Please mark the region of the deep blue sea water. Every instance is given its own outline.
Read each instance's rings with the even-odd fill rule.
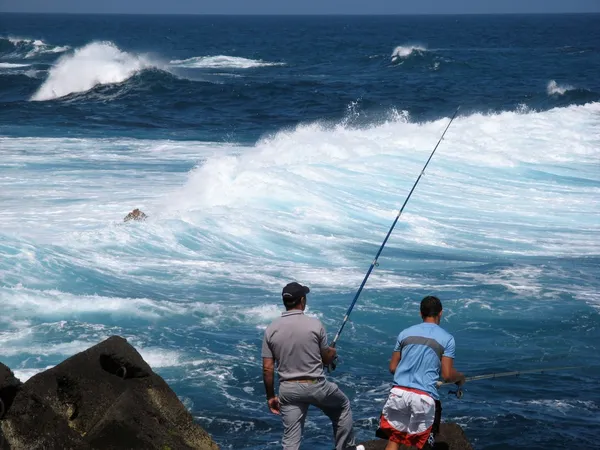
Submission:
[[[457,338],[456,366],[468,375],[570,365],[600,366],[600,15],[319,17],[0,15],[0,358],[24,380],[115,333],[126,337],[170,384],[196,418],[223,448],[276,449],[282,425],[266,408],[259,364],[263,329],[281,312],[280,288],[293,278],[310,286],[309,313],[321,318],[332,337],[388,229],[454,110],[462,107],[409,202],[339,341],[340,365],[331,376],[351,398],[358,438],[371,439],[391,380],[386,368],[398,331],[418,321],[418,303],[425,294],[439,295],[445,306],[443,326]],[[597,449],[600,436],[600,371],[597,367],[468,383],[462,401],[443,393],[444,419],[462,424],[476,449]],[[312,409],[305,430],[305,449],[331,449],[329,420]],[[122,217],[137,206],[151,217],[145,222],[122,224]]]

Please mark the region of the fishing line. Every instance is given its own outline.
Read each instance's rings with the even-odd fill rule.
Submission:
[[[582,368],[586,366],[566,366],[564,367],[542,368],[519,371],[514,371],[495,373],[466,377],[464,382],[500,378],[500,377],[517,376],[524,374],[539,373],[543,374],[547,372],[565,370]],[[461,399],[463,394],[461,385],[456,391],[449,391],[449,394],[454,394]],[[456,383],[439,381],[435,384],[438,389],[442,386],[455,384]]]
[[[426,162],[418,177],[412,187],[409,193],[380,247],[359,288],[345,315],[342,323],[332,342],[331,347],[335,347],[338,340],[359,297],[374,267],[378,265],[377,261],[395,226],[418,183],[423,175],[429,163],[453,121],[458,113],[460,106],[459,106],[454,113],[445,129]],[[334,370],[336,366],[335,362],[328,366],[328,370]]]

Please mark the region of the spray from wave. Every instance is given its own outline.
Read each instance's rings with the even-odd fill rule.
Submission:
[[[391,58],[392,62],[396,62],[399,60],[407,58],[413,54],[421,54],[427,51],[426,47],[419,45],[408,45],[404,46],[400,46],[396,47],[392,53]]]
[[[31,101],[42,101],[56,99],[70,94],[88,91],[96,86],[123,82],[142,70],[158,66],[145,56],[132,54],[122,51],[111,42],[93,42],[83,47],[78,49],[72,54],[61,57],[50,71],[48,77],[36,93],[32,96]]]
[[[547,94],[550,95],[564,95],[566,92],[571,91],[575,89],[576,88],[570,85],[559,85],[555,80],[551,80],[547,85]]]
[[[170,64],[177,67],[190,68],[216,68],[221,69],[225,68],[244,69],[261,67],[278,66],[285,65],[285,63],[269,62],[258,60],[249,59],[241,57],[220,55],[214,56],[194,57],[182,60],[174,60],[170,62]]]

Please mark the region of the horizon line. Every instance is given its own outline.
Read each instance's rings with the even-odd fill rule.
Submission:
[[[69,15],[116,15],[139,16],[210,16],[233,17],[256,16],[254,17],[267,16],[290,17],[320,17],[333,16],[342,17],[349,16],[372,17],[403,16],[475,16],[479,15],[483,16],[522,15],[599,15],[600,11],[573,11],[551,12],[469,12],[452,13],[450,12],[420,13],[232,13],[189,13],[139,12],[76,12],[56,11],[52,12],[46,11],[41,12],[21,11],[0,11],[3,14],[56,15],[60,14]]]

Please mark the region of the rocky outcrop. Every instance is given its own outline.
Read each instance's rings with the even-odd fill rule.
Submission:
[[[462,428],[458,424],[450,423],[442,423],[440,426],[440,432],[436,437],[436,441],[433,450],[474,450],[467,438]],[[387,440],[372,440],[362,443],[366,450],[384,450],[387,444]],[[417,449],[414,447],[400,446],[402,450]]]
[[[17,379],[9,368],[0,363],[0,450],[119,450],[123,449],[166,450],[218,450],[218,446],[202,428],[194,422],[192,417],[164,380],[154,372],[137,351],[123,338],[114,336],[76,355],[53,368],[36,375],[23,384]],[[434,449],[439,450],[473,450],[460,425],[443,422]],[[384,450],[388,441],[378,439],[362,443],[367,450]]]
[[[53,449],[144,449],[173,450],[177,449],[218,450],[218,446],[202,428],[194,422],[192,417],[164,380],[154,372],[137,351],[121,337],[114,336],[66,360],[57,366],[36,375],[23,384],[17,381],[9,368],[0,366],[0,396],[5,409],[4,416],[0,422],[0,448],[16,450]]]
[[[5,413],[10,408],[18,391],[22,384],[14,375],[10,368],[1,363],[0,364],[0,418],[1,420]]]
[[[140,210],[136,208],[125,216],[124,221],[125,222],[127,222],[131,220],[138,221],[143,221],[147,219],[148,217],[145,213]]]

